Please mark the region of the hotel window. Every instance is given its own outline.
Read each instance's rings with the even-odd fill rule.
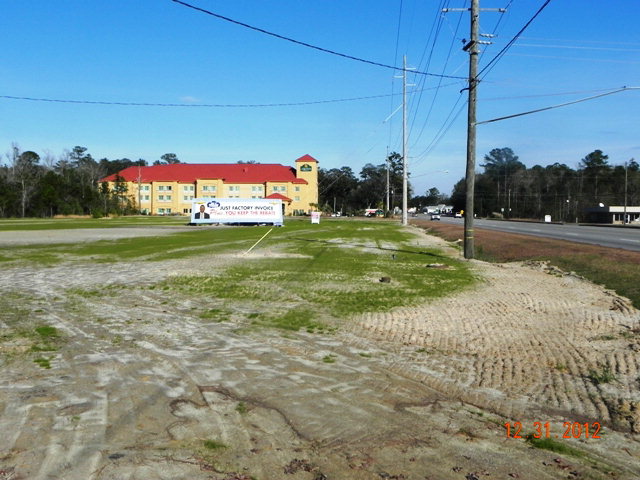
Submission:
[[[205,185],[202,187],[202,191],[208,191],[215,192],[216,190],[216,186],[213,186]]]
[[[164,201],[164,195],[159,195],[158,198],[159,201]]]
[[[229,192],[238,192],[240,191],[240,187],[238,186],[229,186]]]
[[[144,201],[149,201],[150,197],[149,195],[144,195],[143,198]]]
[[[183,198],[184,201],[191,201],[193,198],[193,196],[191,195],[184,195]]]
[[[184,208],[183,211],[184,214],[188,214],[192,213],[190,208]]]
[[[172,212],[171,208],[166,208],[165,211],[165,213],[170,214]]]
[[[158,191],[163,191],[165,190],[165,186],[161,186],[163,185],[159,186],[158,187]]]
[[[163,208],[158,208],[158,214],[163,214],[165,213],[165,209]]]
[[[296,201],[300,201],[300,197],[299,196],[295,196],[294,199]]]
[[[280,191],[282,192],[286,192],[286,186],[280,186]]]
[[[300,192],[300,187],[298,186],[296,186],[295,189],[296,192]]]
[[[184,185],[183,187],[183,191],[186,192],[194,191],[194,186],[192,185]]]
[[[148,185],[143,185],[142,187],[141,185],[141,190],[144,191],[148,191],[150,190],[150,186]]]

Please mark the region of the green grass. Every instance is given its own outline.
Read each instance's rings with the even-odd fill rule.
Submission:
[[[467,264],[444,255],[439,250],[419,248],[414,234],[403,228],[395,221],[367,221],[344,219],[312,225],[307,221],[287,219],[284,227],[272,229],[272,233],[243,260],[230,262],[230,267],[218,269],[210,275],[174,277],[153,286],[157,290],[179,293],[191,298],[204,297],[214,302],[215,308],[205,309],[199,315],[204,320],[221,321],[244,316],[249,327],[266,327],[289,331],[304,330],[311,333],[329,333],[341,322],[354,315],[420,303],[467,287],[475,281]],[[3,260],[54,263],[60,261],[94,262],[157,261],[207,255],[242,255],[272,227],[246,227],[194,228],[188,231],[155,237],[143,237],[63,245],[38,245],[5,249]],[[82,308],[82,299],[120,294],[121,285],[99,289],[72,289],[68,291],[78,310]],[[82,226],[102,220],[82,220],[70,222],[43,222],[53,229],[60,224]],[[108,220],[129,226],[145,224],[147,217],[134,218]],[[434,263],[446,264],[448,269],[430,269],[425,266]],[[12,221],[23,226],[41,224],[34,221],[24,223]],[[274,252],[277,256],[259,256],[264,251]],[[388,283],[380,282],[384,276],[392,280]]]
[[[491,262],[505,262],[531,260],[538,261],[545,261],[567,272],[573,272],[595,283],[602,285],[629,299],[636,308],[640,308],[640,253],[631,251],[524,235],[519,235],[480,229],[475,229],[476,258]],[[454,241],[463,237],[462,226],[444,224],[432,225],[438,222],[415,222],[430,233],[440,236],[449,241]]]
[[[552,263],[565,271],[573,271],[579,275],[584,277],[595,283],[606,286],[608,288],[614,290],[619,294],[630,299],[636,308],[640,308],[640,269],[637,263],[630,263],[618,261],[613,261],[605,255],[565,255],[548,258]]]
[[[51,369],[50,359],[48,358],[43,357],[39,357],[35,359],[34,358],[34,363],[38,364],[41,367],[45,369]]]
[[[580,458],[585,457],[585,453],[564,443],[551,438],[536,438],[531,435],[527,435],[526,440],[529,444],[535,448],[551,451],[560,454],[569,455]]]
[[[365,312],[386,311],[396,307],[420,303],[464,288],[472,284],[474,279],[466,264],[443,255],[438,250],[426,250],[415,246],[415,238],[392,222],[342,222],[327,222],[325,227],[311,228],[301,222],[293,222],[288,226],[273,233],[267,246],[272,249],[276,244],[285,255],[275,258],[252,258],[229,267],[222,273],[210,276],[186,276],[168,279],[160,288],[176,289],[190,296],[222,299],[229,309],[240,303],[257,313],[252,314],[252,324],[288,330],[327,331],[327,321],[340,320]],[[448,265],[449,269],[428,269],[425,265],[436,262]],[[391,283],[379,282],[382,277],[390,277]]]
[[[336,361],[336,356],[332,354],[331,354],[323,357],[322,361],[325,363],[329,363],[329,364],[337,362]]]
[[[214,440],[208,439],[203,442],[203,445],[206,449],[211,450],[217,450],[229,448],[225,444],[216,440]]]
[[[608,366],[604,366],[599,370],[591,369],[586,377],[595,385],[605,384],[613,382],[617,380],[615,376]]]
[[[32,219],[34,218],[19,219],[0,219],[0,231],[48,230],[67,229],[94,228],[112,228],[136,226],[142,226],[163,225],[167,226],[176,225],[186,225],[189,221],[189,217],[177,216],[128,216],[124,217],[102,218],[98,219],[86,218]]]

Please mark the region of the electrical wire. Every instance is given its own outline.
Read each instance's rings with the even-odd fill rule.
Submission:
[[[302,106],[367,100],[401,95],[399,94],[381,94],[381,95],[325,100],[302,102],[279,103],[259,104],[186,104],[164,103],[155,103],[133,102],[76,100],[28,97],[4,95],[0,95],[0,99],[4,99],[30,101],[58,103],[94,105],[129,106],[162,107],[204,108],[260,108],[279,107]]]
[[[397,71],[404,71],[404,69],[399,67],[388,65],[342,53],[321,47],[297,40],[257,27],[232,19],[203,8],[195,6],[181,0],[170,0],[186,7],[228,22],[283,40],[302,46],[333,55],[364,63]],[[448,78],[463,79],[464,77],[451,76],[447,75],[442,75],[421,71],[413,71],[413,73],[421,75]]]
[[[532,17],[518,32],[496,56],[488,62],[486,66],[482,68],[478,74],[476,75],[476,79],[480,77],[485,71],[488,73],[495,65],[499,59],[501,59],[509,48],[511,47],[520,36],[538,16],[548,5],[552,0],[545,0],[544,3]]]
[[[541,108],[525,112],[514,114],[480,122],[476,122],[475,125],[480,125],[499,121],[527,115],[544,111],[562,107],[583,102],[588,101],[605,96],[614,94],[619,93],[623,91],[631,90],[640,89],[640,87],[626,87],[626,86],[613,91],[589,97],[565,103]]]

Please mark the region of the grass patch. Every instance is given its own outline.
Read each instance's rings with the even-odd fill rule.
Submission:
[[[503,262],[533,260],[543,260],[567,272],[573,272],[593,282],[604,286],[631,300],[635,308],[640,308],[640,253],[631,251],[524,235],[496,232],[475,228],[474,242],[476,247],[476,258],[492,262]],[[454,241],[462,238],[463,226],[444,224],[433,225],[433,223],[416,221],[411,222],[425,229],[429,233],[437,235],[449,241]]]
[[[33,360],[33,361],[41,367],[45,369],[49,369],[51,368],[50,359],[48,358],[43,357],[39,357]]]
[[[41,338],[45,339],[58,337],[58,331],[55,327],[46,325],[35,327],[35,331]]]
[[[303,329],[312,332],[328,332],[335,319],[342,321],[350,316],[375,311],[388,311],[394,308],[426,301],[469,286],[475,281],[466,264],[441,254],[438,250],[426,250],[415,246],[415,237],[395,223],[352,221],[327,222],[324,227],[311,228],[305,223],[293,221],[284,228],[276,230],[269,239],[270,245],[277,245],[282,253],[276,258],[255,258],[236,264],[213,276],[192,276],[174,277],[164,282],[158,288],[176,289],[193,297],[201,296],[223,300],[226,308],[232,309],[239,304],[261,313],[243,314],[254,325],[297,331]],[[426,264],[441,263],[450,268],[428,269]],[[390,277],[391,283],[380,282],[381,277]],[[273,312],[274,303],[280,306],[281,311]]]
[[[247,413],[248,411],[247,405],[243,402],[239,402],[236,407],[235,409],[238,413],[242,415]]]
[[[569,455],[580,458],[585,458],[585,453],[564,443],[551,438],[535,438],[532,433],[526,436],[526,442],[535,448],[551,451],[560,454]]]
[[[266,232],[268,227],[226,227],[202,229],[193,226],[193,230],[169,234],[164,233],[156,237],[138,237],[115,240],[104,240],[71,244],[33,245],[6,248],[0,257],[0,261],[18,263],[34,263],[40,265],[48,265],[71,260],[80,261],[88,259],[97,263],[112,263],[125,260],[161,261],[171,259],[184,258],[197,255],[213,255],[234,251],[244,251]],[[132,223],[124,226],[140,225]]]
[[[212,308],[200,313],[199,318],[210,321],[218,323],[228,320],[230,313],[228,310],[216,308]]]
[[[336,355],[330,354],[325,356],[324,356],[322,360],[325,363],[329,363],[329,364],[337,362],[336,361]]]
[[[599,370],[591,369],[586,377],[595,385],[605,384],[613,382],[617,380],[615,376],[608,366],[604,366]]]
[[[216,440],[208,439],[203,442],[203,446],[208,450],[219,450],[228,448],[229,447],[225,444]]]
[[[141,226],[150,226],[157,225],[159,226],[184,225],[190,221],[187,217],[155,216],[127,216],[125,217],[117,217],[96,219],[92,218],[70,218],[48,219],[35,219],[31,218],[19,219],[0,219],[0,231],[54,230],[66,229],[105,228],[111,228]]]

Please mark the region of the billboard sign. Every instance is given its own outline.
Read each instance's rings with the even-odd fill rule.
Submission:
[[[251,199],[229,198],[207,198],[205,199],[194,199],[192,203],[191,223],[198,224],[225,223],[270,223],[276,225],[283,225],[283,216],[282,201],[279,199]]]

